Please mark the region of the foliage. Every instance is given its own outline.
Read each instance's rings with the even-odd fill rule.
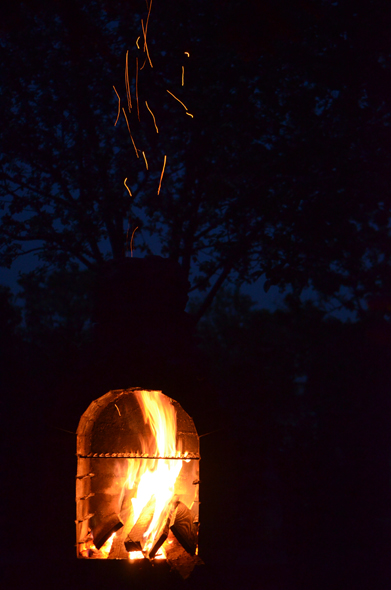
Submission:
[[[95,278],[93,272],[86,270],[81,270],[76,267],[65,270],[57,270],[49,272],[45,267],[26,274],[18,281],[22,289],[19,295],[25,302],[23,310],[24,322],[24,337],[28,340],[34,342],[37,347],[39,344],[48,345],[47,339],[56,334],[58,338],[68,341],[76,347],[80,346],[88,337],[94,305],[93,298]]]

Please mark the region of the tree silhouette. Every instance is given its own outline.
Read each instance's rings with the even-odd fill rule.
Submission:
[[[17,4],[3,19],[1,108],[6,122],[1,132],[1,263],[8,266],[21,254],[35,251],[44,265],[66,267],[75,262],[93,270],[108,257],[126,257],[132,232],[138,251],[149,251],[149,237],[159,240],[162,254],[180,263],[193,288],[206,293],[197,315],[201,317],[226,279],[251,282],[265,274],[266,285],[291,286],[298,296],[304,287],[311,287],[326,300],[336,296],[345,306],[361,311],[364,298],[386,295],[391,291],[388,178],[389,149],[389,5],[385,2],[344,5],[315,0],[294,7],[288,2],[199,2],[195,5],[176,3],[64,1],[48,4],[38,1]],[[127,51],[132,109],[128,109],[123,77]],[[151,68],[144,49],[141,20],[146,27]],[[115,127],[118,100],[112,85],[121,97],[120,117]],[[167,163],[159,195],[158,187],[165,155]],[[135,146],[131,142],[122,108],[126,113]],[[184,103],[186,110],[167,90]],[[125,177],[133,196],[124,186]],[[151,110],[160,133],[155,130]]]

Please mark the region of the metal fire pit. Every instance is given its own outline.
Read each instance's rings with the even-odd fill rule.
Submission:
[[[189,544],[170,526],[165,552],[167,560],[178,569],[185,563],[185,570],[193,568],[198,559],[199,489],[199,438],[192,419],[182,408],[178,402],[168,398],[162,392],[154,392],[168,400],[175,407],[177,423],[176,444],[176,456],[164,457],[151,456],[143,452],[142,439],[150,434],[149,426],[145,424],[136,394],[143,389],[112,390],[93,402],[82,416],[77,431],[77,452],[76,503],[77,507],[76,530],[77,557],[88,559],[130,559],[125,546],[126,537],[135,525],[130,499],[134,492],[126,487],[130,462],[161,461],[168,459],[185,461],[175,483],[174,492],[176,512],[186,512],[191,522],[191,533],[193,541]],[[108,549],[106,541],[116,532],[112,545]]]

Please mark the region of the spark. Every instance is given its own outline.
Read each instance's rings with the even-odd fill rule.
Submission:
[[[186,55],[188,56],[186,57],[190,57],[190,53],[186,51],[186,52],[183,53]]]
[[[159,132],[158,129],[156,122],[155,117],[148,105],[147,101],[145,101],[145,103],[147,107],[147,108],[151,114],[152,115],[155,127],[157,133]]]
[[[138,58],[136,58],[136,80],[135,84],[136,88],[136,99],[137,109],[138,119],[140,123],[139,105],[138,92]]]
[[[158,195],[160,194],[161,184],[165,168],[166,164],[167,156],[165,154],[164,158],[164,161],[162,170],[160,178],[159,185],[157,193]]]
[[[133,241],[135,232],[138,228],[138,226],[133,230],[130,243],[131,255],[132,258],[133,256]]]
[[[190,116],[191,118],[195,118],[194,117],[191,113],[187,112],[186,111],[186,115]]]
[[[146,63],[147,59],[147,58],[145,58],[144,62],[141,68],[140,67],[140,72],[144,67]]]
[[[122,108],[123,113],[126,121],[128,130],[130,135],[131,140],[135,150],[137,158],[139,158],[139,157],[136,146],[131,133],[127,117],[124,108]]]
[[[126,53],[126,57],[125,76],[125,83],[127,96],[129,113],[131,112],[132,106],[129,81],[128,61],[128,55],[129,51],[127,51]]]
[[[153,68],[153,66],[150,57],[147,43],[146,36],[146,31],[144,27],[143,19],[141,19],[142,31],[143,31],[144,43],[144,51],[146,51],[147,55],[151,68]]]
[[[149,8],[146,22],[145,31],[145,36],[147,35],[149,19],[150,17],[151,8],[152,4],[152,0],[150,0]]]
[[[182,66],[182,86],[184,86],[184,66]]]
[[[148,164],[146,156],[144,151],[142,151],[143,156],[145,161],[146,168],[148,171]]]
[[[126,183],[127,179],[127,176],[124,181],[124,185],[126,188],[131,198],[133,196],[129,188]]]
[[[187,112],[188,109],[187,108],[182,101],[177,98],[174,94],[167,89],[167,92],[175,99],[184,107]]]
[[[140,48],[140,47],[138,43],[138,42],[140,38],[140,36],[139,36],[136,41],[136,45],[139,50]]]
[[[120,97],[114,86],[113,87],[115,92],[118,98],[118,111],[116,120],[114,124],[115,127],[117,123],[120,115]]]
[[[119,416],[121,416],[121,413],[117,405],[118,404],[114,404],[118,412]]]

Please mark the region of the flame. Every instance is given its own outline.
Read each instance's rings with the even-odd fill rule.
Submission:
[[[89,558],[93,557],[103,559],[107,559],[110,553],[111,549],[116,533],[114,532],[104,543],[99,550],[95,546],[93,542],[93,538],[91,532],[88,536],[87,540],[79,545],[79,550],[80,554],[85,558]]]
[[[135,560],[144,559],[145,557],[142,551],[134,551],[128,553],[128,557],[131,562]],[[155,559],[166,559],[166,557],[161,549],[159,549],[154,558]]]
[[[106,559],[110,553],[111,549],[116,533],[113,533],[102,546],[100,549],[100,551],[103,555]]]
[[[151,435],[141,437],[142,454],[160,459],[151,458],[129,463],[129,472],[127,484],[129,489],[137,487],[136,496],[132,498],[133,514],[133,523],[136,523],[142,511],[151,499],[155,498],[155,506],[152,521],[144,534],[145,542],[143,552],[147,553],[153,548],[156,536],[160,529],[163,522],[169,515],[169,506],[174,494],[174,485],[182,467],[182,460],[169,458],[177,456],[176,441],[176,411],[169,398],[156,391],[140,391],[134,392],[141,407],[145,424],[149,427]]]

